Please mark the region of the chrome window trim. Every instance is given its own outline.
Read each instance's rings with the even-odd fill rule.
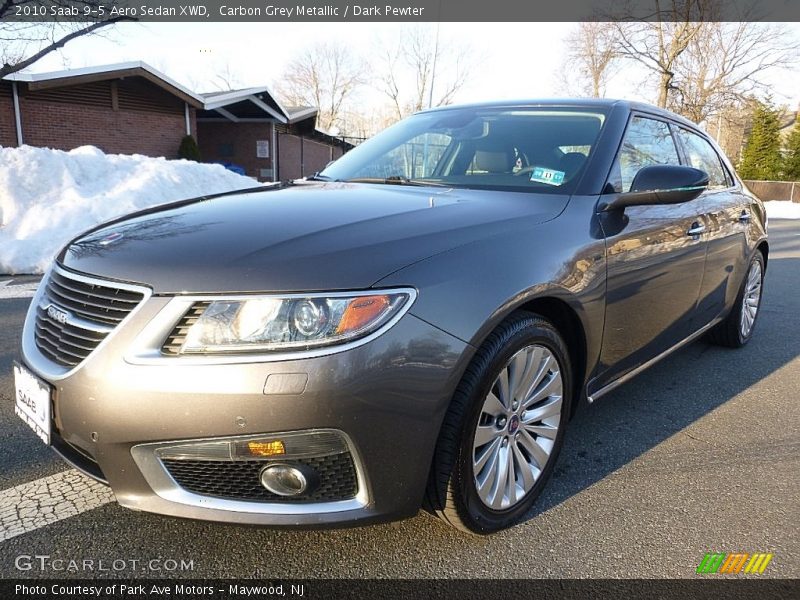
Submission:
[[[355,446],[349,436],[339,429],[322,428],[272,433],[253,433],[245,435],[176,440],[135,445],[131,449],[131,454],[144,478],[155,494],[166,501],[203,509],[242,513],[284,515],[303,515],[331,513],[363,509],[369,505],[370,497],[362,462]],[[216,441],[251,439],[260,435],[272,437],[294,433],[310,433],[312,432],[332,432],[341,436],[345,441],[356,471],[358,489],[355,498],[339,501],[304,503],[277,503],[237,500],[232,500],[199,494],[185,490],[173,478],[156,454],[157,449],[169,446]]]
[[[265,363],[323,357],[347,351],[364,345],[378,338],[394,326],[410,309],[418,296],[416,288],[398,288],[329,292],[290,293],[214,294],[176,296],[143,328],[124,357],[127,363],[137,365],[208,365]],[[299,299],[311,297],[344,297],[381,295],[387,293],[404,293],[409,295],[408,301],[394,316],[378,329],[366,336],[343,343],[326,345],[305,350],[301,349],[232,353],[196,353],[172,356],[163,354],[161,349],[166,339],[183,316],[195,303],[222,300],[240,301],[260,297]]]
[[[152,289],[145,286],[119,282],[74,272],[55,263],[45,272],[32,300],[23,326],[22,345],[23,354],[26,365],[38,375],[52,382],[67,378],[80,368],[96,353],[101,350],[124,325],[137,314],[147,302],[152,295]],[[51,272],[55,272],[66,278],[93,285],[130,291],[142,294],[142,300],[115,326],[111,327],[102,341],[79,363],[73,367],[64,367],[52,361],[39,351],[34,338],[37,307],[41,307],[46,310],[50,303],[41,304]],[[98,324],[95,330],[99,331],[104,325]]]

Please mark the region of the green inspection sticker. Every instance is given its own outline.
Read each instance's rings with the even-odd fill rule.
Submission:
[[[536,182],[557,186],[559,186],[563,183],[565,176],[565,172],[539,167],[535,167],[531,173],[530,180]]]

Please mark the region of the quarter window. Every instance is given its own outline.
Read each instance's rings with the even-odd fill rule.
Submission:
[[[622,146],[613,170],[610,183],[616,192],[629,192],[635,176],[641,168],[660,164],[679,165],[680,161],[677,150],[668,125],[662,121],[641,117],[634,115],[626,131]]]
[[[730,183],[726,177],[726,173],[718,155],[708,141],[699,136],[684,129],[680,128],[678,134],[690,165],[695,168],[705,171],[709,177],[709,189],[717,189],[729,187]]]

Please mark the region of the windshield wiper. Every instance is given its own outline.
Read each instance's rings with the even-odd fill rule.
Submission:
[[[383,184],[397,185],[420,186],[447,187],[451,187],[448,185],[443,183],[427,181],[427,180],[410,179],[404,176],[398,175],[394,175],[384,178],[355,178],[344,180],[344,181],[352,183],[360,183]]]
[[[318,172],[306,178],[307,181],[321,181],[326,182],[335,181],[330,177],[322,175],[321,176]]]

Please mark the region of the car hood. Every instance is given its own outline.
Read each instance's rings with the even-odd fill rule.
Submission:
[[[533,225],[552,219],[563,210],[569,197],[557,195],[389,185],[337,183],[304,184],[166,205],[124,217],[83,234],[64,248],[56,259],[67,268],[97,276],[148,285],[156,294],[273,291],[313,291],[367,288],[390,273],[443,251],[528,224]]]

